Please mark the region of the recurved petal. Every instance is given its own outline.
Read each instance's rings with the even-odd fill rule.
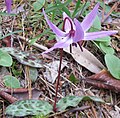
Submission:
[[[101,31],[97,32],[85,33],[84,40],[94,40],[98,38],[101,38],[107,36],[113,35],[119,32],[115,30],[110,30],[112,31]]]
[[[71,30],[71,24],[70,24],[70,21],[71,21],[73,29],[75,30],[75,26],[71,18],[65,12],[63,12],[63,22],[65,20],[65,18],[68,18],[68,19],[66,19],[65,24],[64,24],[64,29],[67,34]],[[70,19],[68,20],[68,19]],[[71,20],[69,21],[69,20]]]
[[[84,31],[87,31],[92,25],[94,21],[98,11],[99,5],[99,3],[97,3],[93,9],[84,19],[81,24],[82,27]]]
[[[43,13],[44,15],[48,25],[49,25],[50,29],[52,29],[54,33],[58,36],[63,37],[67,34],[66,33],[62,31],[56,26],[48,19],[46,14],[45,13],[44,9],[43,8]]]
[[[12,12],[11,11],[12,0],[5,0],[6,8],[8,13]]]
[[[65,48],[69,46],[69,45],[73,43],[73,39],[68,39],[68,37],[65,38],[55,44],[54,46],[42,53],[43,54],[47,53],[57,48]]]
[[[75,43],[83,39],[84,39],[84,32],[79,21],[75,18],[74,21],[76,27],[75,34],[73,40],[74,44]]]

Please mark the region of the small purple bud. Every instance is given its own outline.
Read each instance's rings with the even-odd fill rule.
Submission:
[[[10,15],[11,10],[12,0],[5,0],[6,7],[7,13],[9,13]]]

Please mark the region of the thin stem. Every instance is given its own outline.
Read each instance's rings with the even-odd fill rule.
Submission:
[[[58,88],[60,79],[61,69],[62,60],[63,54],[63,48],[61,48],[60,51],[60,60],[58,73],[58,77],[57,81],[56,90],[55,96],[53,109],[55,113],[57,111],[56,104],[57,100]]]

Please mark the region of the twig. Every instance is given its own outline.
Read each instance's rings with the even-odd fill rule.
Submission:
[[[51,84],[46,81],[41,77],[39,76],[40,79],[44,82],[45,82],[46,86],[47,84],[55,93],[55,91],[51,86]],[[59,97],[63,98],[63,96],[62,95],[58,93]],[[55,94],[54,93],[54,95],[55,95]]]
[[[73,112],[85,110],[90,108],[90,106],[81,106],[83,107],[74,108],[69,110],[68,113]]]
[[[0,96],[11,103],[13,103],[18,100],[18,99],[7,93],[3,91],[0,91]]]
[[[5,88],[0,88],[0,91],[3,91],[9,93],[21,93],[28,92],[28,89],[26,88],[17,88],[13,89]],[[33,91],[33,88],[32,89]]]
[[[115,8],[116,10],[116,8],[120,3],[119,1],[117,2],[113,5],[111,9],[108,13],[104,19],[102,19],[102,23],[107,19],[114,10]]]

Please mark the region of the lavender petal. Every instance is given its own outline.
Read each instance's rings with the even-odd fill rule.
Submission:
[[[47,22],[49,26],[57,36],[63,37],[67,34],[66,33],[62,31],[49,20],[46,15],[44,10],[43,8],[43,13]]]
[[[100,3],[97,3],[94,8],[84,19],[81,24],[82,27],[84,31],[87,31],[92,25],[95,19],[95,18],[97,15],[99,4]]]
[[[101,38],[107,36],[113,35],[119,32],[115,30],[110,30],[112,31],[101,31],[97,32],[85,33],[84,40],[94,40],[98,38]]]
[[[74,21],[76,28],[75,34],[73,40],[74,44],[75,43],[83,39],[84,37],[84,32],[79,21],[75,18]]]
[[[65,38],[55,44],[54,46],[42,53],[43,54],[47,53],[57,48],[65,48],[69,46],[69,45],[73,43],[73,39],[72,38],[68,39],[68,37]]]

